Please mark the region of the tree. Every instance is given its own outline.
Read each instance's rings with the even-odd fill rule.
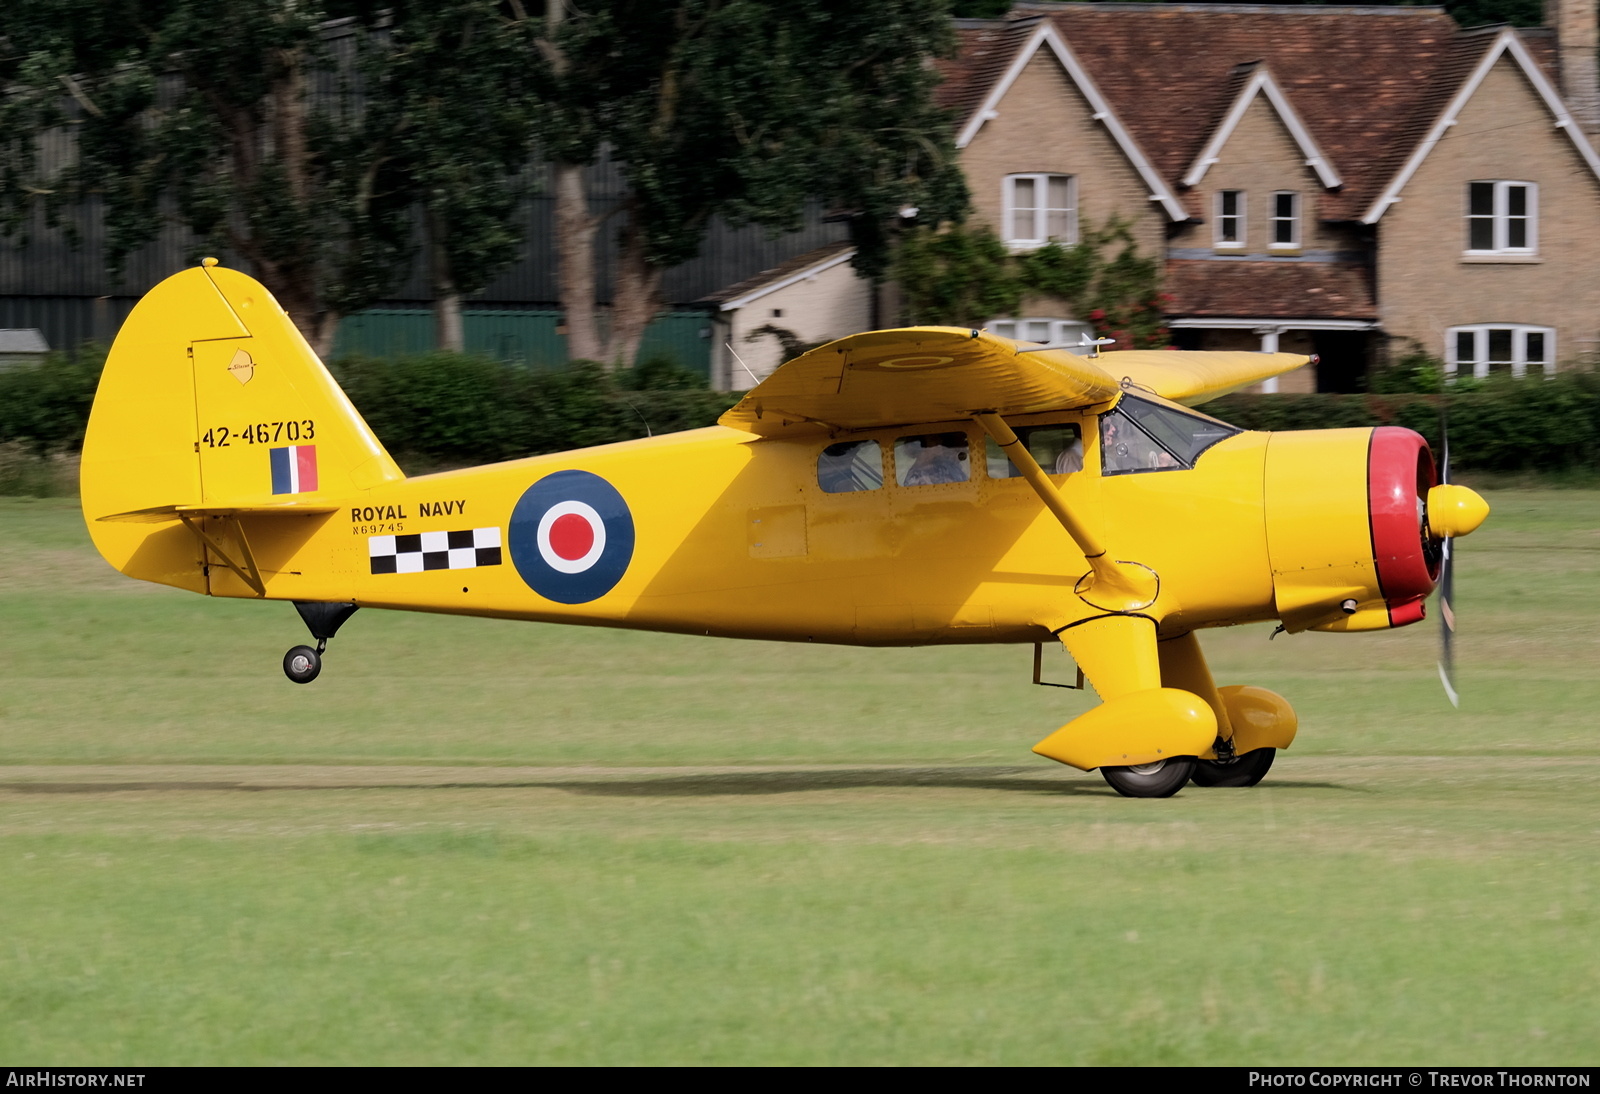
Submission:
[[[413,208],[422,207],[435,285],[446,303],[444,329],[459,341],[459,295],[477,288],[515,256],[514,189],[507,181],[526,157],[526,124],[516,127],[538,60],[528,52],[532,26],[514,1],[462,0],[378,6],[370,0],[262,0],[225,11],[199,0],[12,0],[0,15],[6,47],[0,71],[19,91],[6,105],[4,229],[21,232],[38,205],[55,218],[65,204],[99,197],[105,209],[107,263],[115,276],[131,253],[176,219],[211,249],[224,249],[246,260],[319,352],[327,353],[340,318],[391,293],[412,260]],[[52,169],[38,158],[39,134],[66,124],[76,136],[76,158]]]
[[[312,98],[310,81],[330,64],[323,7],[294,0],[264,0],[224,12],[200,0],[127,0],[114,6],[91,0],[15,0],[4,17],[7,38],[20,56],[37,127],[67,120],[54,104],[64,87],[77,103],[75,160],[36,188],[80,201],[98,193],[105,206],[107,263],[116,274],[131,251],[156,237],[166,219],[175,217],[213,248],[224,248],[247,260],[315,347],[327,349],[340,316],[381,296],[397,279],[409,245],[408,197],[383,140],[367,130],[363,113]]]
[[[578,10],[552,0],[544,48],[557,74],[550,105],[540,119],[542,140],[556,164],[557,231],[569,343],[574,356],[631,363],[645,327],[663,305],[659,292],[663,271],[692,257],[712,216],[782,231],[800,226],[810,198],[849,214],[858,270],[875,279],[887,268],[890,223],[917,218],[935,222],[963,214],[968,196],[956,162],[948,118],[931,103],[937,77],[925,59],[953,45],[948,16],[939,0],[795,0],[779,5],[756,0],[597,0]],[[629,187],[621,222],[610,337],[602,339],[593,320],[593,236],[599,225],[573,181],[578,165],[592,162],[603,143],[623,165]]]
[[[1154,257],[1140,255],[1128,225],[1114,218],[1098,229],[1082,226],[1080,243],[1069,245],[1051,243],[1027,254],[1013,255],[988,228],[951,227],[937,232],[925,228],[906,234],[895,256],[894,274],[903,292],[904,320],[916,324],[979,326],[996,317],[1015,314],[1027,292],[1060,298],[1073,315],[1092,325],[1097,337],[1112,338],[1118,349],[1161,348],[1170,340],[1161,313],[1169,299],[1159,292],[1161,262]]]
[[[377,130],[392,132],[398,155],[422,214],[439,349],[464,350],[461,298],[480,290],[519,257],[523,235],[518,215],[529,158],[532,119],[544,77],[533,45],[538,25],[519,3],[500,4],[495,0],[402,0],[389,6],[394,26],[386,38],[368,39],[365,65],[373,90],[368,99]]]

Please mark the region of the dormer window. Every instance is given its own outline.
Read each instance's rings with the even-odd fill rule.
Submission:
[[[1466,252],[1467,256],[1527,256],[1537,253],[1537,185],[1529,182],[1513,181],[1473,181],[1467,185]]]
[[[1221,190],[1216,193],[1215,235],[1215,247],[1220,250],[1243,250],[1245,246],[1245,192],[1240,190]]]
[[[1297,250],[1301,247],[1299,193],[1281,191],[1273,194],[1273,205],[1270,226],[1270,250]]]
[[[1020,174],[1007,176],[1004,181],[1002,216],[1005,240],[1013,250],[1037,249],[1049,242],[1072,244],[1077,242],[1077,218],[1075,176],[1050,174]]]

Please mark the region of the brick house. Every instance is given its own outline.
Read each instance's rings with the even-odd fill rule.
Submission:
[[[942,96],[957,116],[957,142],[979,220],[1017,250],[1076,240],[1080,225],[1122,218],[1145,254],[1164,254],[1169,327],[1185,348],[1255,348],[1320,354],[1319,368],[1289,375],[1269,390],[1356,390],[1370,364],[1418,346],[1460,373],[1547,371],[1600,349],[1600,163],[1585,131],[1596,123],[1594,0],[1558,0],[1554,30],[1460,29],[1440,8],[1046,3],[1018,5],[1004,21],[958,20],[959,54],[943,63]],[[995,318],[1020,337],[1060,336],[1078,319],[1049,299],[1026,301],[1023,316]]]

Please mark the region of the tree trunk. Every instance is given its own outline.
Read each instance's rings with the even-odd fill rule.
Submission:
[[[436,328],[436,346],[439,350],[458,353],[464,352],[464,329],[460,295],[435,287],[434,311]]]
[[[601,340],[597,323],[594,244],[599,220],[589,212],[584,166],[577,164],[557,162],[551,164],[555,209],[560,302],[563,309],[569,359],[607,360],[606,348]]]
[[[218,103],[218,113],[228,127],[235,188],[246,192],[259,185],[267,162],[276,162],[281,168],[290,203],[298,212],[310,204],[310,154],[306,130],[306,89],[300,54],[292,50],[283,54],[284,69],[269,89],[265,122],[248,109]],[[325,306],[317,274],[316,241],[299,238],[287,242],[257,230],[246,216],[241,227],[228,233],[232,248],[253,266],[256,277],[281,305],[316,354],[325,359],[330,354],[341,316]]]
[[[460,295],[457,289],[447,248],[444,243],[444,229],[437,216],[430,210],[427,217],[430,269],[434,299],[436,346],[439,350],[459,353],[464,352],[464,331]]]
[[[325,310],[320,316],[316,326],[315,339],[310,343],[320,360],[326,361],[333,351],[337,331],[342,317],[332,310]]]
[[[633,367],[636,363],[637,353],[647,327],[663,308],[660,292],[663,271],[647,261],[644,236],[631,220],[624,231],[617,263],[610,337],[604,360],[608,366]]]

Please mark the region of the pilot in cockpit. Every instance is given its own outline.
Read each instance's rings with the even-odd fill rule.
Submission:
[[[964,436],[958,434],[953,437],[934,434],[922,436],[920,450],[906,473],[903,485],[910,486],[965,482],[969,478],[964,462],[966,456],[965,444],[948,443],[957,438],[964,442]]]

